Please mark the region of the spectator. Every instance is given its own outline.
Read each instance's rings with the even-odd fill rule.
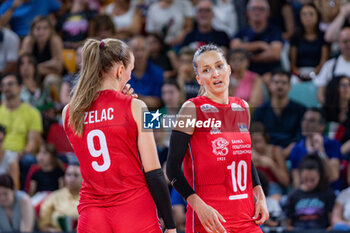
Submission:
[[[58,96],[61,79],[61,74],[63,67],[63,44],[61,39],[55,32],[48,17],[42,16],[37,16],[33,21],[31,27],[30,35],[26,36],[23,42],[22,47],[23,52],[31,54],[35,57],[38,63],[38,72],[41,77],[45,77],[44,82],[44,86],[49,87],[55,87],[57,95]]]
[[[43,86],[40,78],[38,74],[38,69],[36,61],[33,55],[26,53],[22,54],[18,60],[19,67],[18,68],[18,74],[23,82],[23,86],[21,92],[20,97],[22,101],[30,104],[34,107],[36,107],[39,111],[43,111],[54,108],[54,104],[52,98],[52,94],[49,89]]]
[[[332,220],[333,230],[340,231],[350,231],[350,187],[348,187],[348,188],[342,191],[338,196],[335,201],[334,207],[332,213]]]
[[[325,32],[328,28],[330,24],[335,18],[339,12],[339,11],[341,8],[342,2],[341,0],[337,0],[327,1],[327,2],[323,0],[312,0],[312,1],[318,9],[321,14],[321,21],[320,28],[322,32]]]
[[[161,94],[162,92],[161,98],[164,104],[164,105],[160,110],[161,113],[169,115],[167,119],[168,120],[176,120],[175,116],[183,103],[185,99],[184,98],[183,93],[178,83],[174,80],[168,80],[163,83],[161,90]],[[170,147],[169,146],[170,137],[171,133],[171,128],[167,128],[169,129],[164,129],[163,139],[163,143],[166,148]]]
[[[60,219],[69,218],[77,222],[78,217],[78,213],[77,208],[79,201],[80,196],[79,195],[82,183],[82,176],[81,176],[79,164],[72,164],[67,167],[64,177],[65,183],[65,187],[56,191],[52,192],[44,201],[41,206],[40,212],[39,227],[40,230],[46,232],[60,231],[64,231],[59,223]]]
[[[241,98],[248,102],[250,107],[254,108],[259,106],[263,101],[263,82],[261,78],[257,73],[252,72],[248,70],[249,64],[249,60],[248,55],[246,51],[242,49],[234,49],[229,52],[229,63],[231,67],[232,71],[230,81],[229,95]]]
[[[218,1],[214,1],[213,11],[214,13],[214,17],[212,22],[213,26],[214,29],[225,32],[230,38],[238,31],[239,24],[238,19],[237,7],[238,1],[230,0],[216,0]]]
[[[345,155],[350,152],[350,113],[349,109],[350,105],[350,78],[345,76],[337,76],[332,79],[327,86],[326,91],[325,103],[324,106],[326,118],[328,122],[329,134],[330,137],[333,137],[342,143],[341,152]]]
[[[279,201],[272,197],[268,196],[268,194],[270,183],[268,178],[265,174],[264,172],[258,171],[258,175],[261,182],[261,185],[265,195],[268,209],[270,217],[264,224],[262,227],[263,232],[282,232],[284,231],[280,231],[284,229],[281,223],[284,217],[283,211]]]
[[[165,114],[171,114],[175,115],[185,100],[182,94],[181,88],[175,80],[168,80],[164,82],[162,86],[161,91],[162,96],[161,97],[164,104],[164,108],[163,106],[160,111]]]
[[[258,122],[253,122],[250,128],[251,132],[252,142],[252,159],[258,171],[263,172],[267,177],[269,181],[269,186],[268,190],[267,195],[276,199],[276,200],[280,200],[285,192],[285,188],[289,186],[290,179],[283,154],[282,148],[278,146],[272,145],[268,143],[268,137],[264,127],[262,123]]]
[[[223,47],[227,49],[229,46],[229,39],[226,33],[222,31],[218,31],[213,28],[212,24],[214,16],[213,5],[211,1],[207,0],[200,0],[196,6],[196,12],[195,17],[197,25],[192,31],[187,34],[184,40],[180,46],[180,48],[186,46],[190,46],[192,49],[196,49],[202,45],[209,43],[213,43],[219,46]]]
[[[336,42],[338,39],[342,28],[346,27],[350,27],[350,2],[348,3],[347,3],[340,8],[340,11],[336,17],[330,24],[325,34],[325,39],[329,42]]]
[[[294,20],[293,10],[290,3],[286,0],[268,0],[268,2],[270,6],[270,22],[278,26],[282,33],[282,38],[285,40],[289,40],[293,34],[295,29]]]
[[[0,106],[0,123],[6,127],[6,135],[4,143],[4,149],[14,151],[19,153],[21,158],[25,154],[35,154],[39,147],[40,135],[42,131],[42,126],[41,117],[39,111],[25,103],[22,103],[20,97],[22,81],[19,76],[10,74],[3,77],[1,81],[1,89],[4,96],[3,105]]]
[[[299,32],[294,35],[291,40],[290,56],[291,64],[291,69],[292,73],[302,80],[309,80],[315,77],[315,75],[318,75],[323,65],[327,60],[329,56],[329,47],[322,37],[324,37],[323,33],[319,30],[320,19],[320,15],[316,7],[312,4],[304,4],[300,10],[300,14],[299,15],[301,24]],[[298,80],[292,80],[293,83],[300,81]]]
[[[175,54],[173,52],[169,51],[161,36],[157,34],[151,33],[153,34],[148,34],[146,41],[147,41],[147,46],[149,54],[149,57],[150,61],[164,70],[164,78],[166,79],[171,78],[176,74],[176,70],[174,68],[177,59]]]
[[[347,27],[341,30],[338,42],[341,54],[335,58],[328,60],[323,66],[320,72],[316,78],[314,82],[318,87],[318,91],[317,95],[319,100],[321,104],[325,104],[325,88],[328,82],[336,76],[342,75],[350,77],[350,27]]]
[[[20,46],[20,42],[19,38],[15,33],[10,30],[5,28],[1,28],[1,25],[0,27],[0,76],[1,76],[5,74],[12,73],[16,71],[18,55],[19,48]]]
[[[145,31],[149,33],[156,33],[160,35],[164,38],[165,43],[171,46],[177,45],[183,41],[187,33],[191,31],[193,27],[193,9],[192,5],[190,1],[174,0],[160,0],[151,4],[147,12]]]
[[[278,145],[284,148],[284,153],[285,159],[289,154],[295,142],[300,139],[300,122],[305,111],[305,107],[289,99],[288,93],[290,89],[290,74],[281,70],[275,70],[272,74],[272,80],[270,85],[271,99],[263,104],[261,107],[255,109],[253,117],[253,121],[259,121],[263,123],[269,136],[269,142],[274,145]]]
[[[163,83],[163,70],[149,61],[149,54],[147,50],[146,41],[145,37],[141,36],[137,36],[129,41],[129,45],[133,52],[135,57],[135,66],[130,78],[129,84],[133,87],[135,91],[139,96],[140,99],[144,101],[149,108],[156,109],[161,105],[160,96],[161,98],[161,87]]]
[[[63,179],[64,173],[62,169],[59,164],[59,162],[57,158],[57,154],[56,149],[52,144],[42,144],[40,147],[39,153],[37,154],[37,158],[39,169],[35,172],[33,174],[30,178],[30,184],[28,193],[32,196],[38,192],[45,191],[54,191],[58,189],[63,187]]]
[[[341,181],[339,180],[340,174],[340,161],[341,159],[340,144],[338,141],[330,139],[327,137],[322,135],[325,129],[326,125],[326,121],[323,114],[319,109],[315,108],[311,108],[306,111],[303,117],[301,125],[302,125],[302,134],[305,138],[296,143],[291,152],[289,158],[291,162],[293,183],[294,188],[299,187],[300,183],[300,180],[298,168],[302,160],[306,155],[311,153],[316,154],[320,157],[325,167],[325,173],[329,181],[335,183],[332,183],[333,188],[338,190],[342,188]]]
[[[122,39],[128,39],[135,35],[140,34],[142,25],[141,11],[135,3],[137,1],[125,0],[114,0],[113,2],[106,6],[101,9],[100,13],[109,15],[112,19],[113,23],[114,23],[117,34],[117,38]]]
[[[350,77],[344,76],[337,76],[332,79],[328,84],[326,88],[325,102],[324,107],[326,120],[329,122],[336,122],[342,124],[346,123],[349,117],[350,113],[349,109],[350,103]]]
[[[61,5],[60,1],[56,0],[9,0],[7,1],[2,1],[2,4],[0,6],[0,27],[5,26],[9,23],[11,28],[16,34],[22,38],[28,35],[30,29],[30,25],[34,18],[39,15],[43,16],[47,16],[51,13],[55,13],[60,9]]]
[[[25,103],[22,103],[20,99],[21,87],[22,81],[19,76],[9,74],[11,75],[4,76],[1,81],[1,89],[5,98],[2,105],[0,107],[0,124],[6,127],[6,133],[5,140],[3,145],[4,149],[16,152],[19,154],[21,166],[21,184],[24,184],[26,174],[31,164],[35,162],[35,158],[34,155],[38,149],[41,139],[41,134],[43,130],[42,122],[40,112],[36,109]]]
[[[103,2],[104,1],[96,0],[85,0],[83,1],[87,3],[86,8],[86,10],[98,12],[101,8],[101,2]],[[61,0],[62,4],[60,9],[58,13],[56,13],[56,16],[61,16],[67,12],[71,9],[73,5],[73,1],[71,0]],[[107,0],[109,1],[111,0]]]
[[[76,69],[78,72],[74,74],[66,74],[63,78],[60,90],[60,102],[62,106],[63,106],[67,105],[70,101],[71,95],[71,91],[74,85],[76,80],[79,76],[80,69],[81,65],[81,57],[82,47],[84,46],[80,45],[76,50],[75,63]]]
[[[287,200],[286,209],[286,214],[288,219],[287,226],[287,230],[292,230],[299,232],[309,229],[326,229],[330,224],[330,219],[335,197],[332,190],[328,187],[328,181],[325,175],[325,169],[322,164],[322,162],[318,155],[311,154],[305,157],[299,166],[300,180],[301,181],[297,189],[290,193]]]
[[[193,68],[192,61],[194,55],[194,51],[190,48],[188,47],[184,47],[180,50],[179,54],[179,58],[177,70],[177,80],[181,89],[184,93],[186,99],[197,97],[200,87],[195,77],[196,76]]]
[[[89,37],[95,38],[101,40],[107,38],[112,38],[116,37],[116,30],[113,22],[111,18],[111,17],[105,14],[98,14],[90,21],[89,28]]]
[[[248,3],[247,15],[248,19],[248,25],[237,33],[231,43],[231,49],[242,48],[252,54],[251,58],[250,70],[262,75],[280,66],[280,56],[282,49],[282,35],[280,30],[275,26],[269,23],[268,21],[270,9],[267,0],[250,0]]]
[[[9,174],[11,177],[14,183],[16,188],[20,187],[19,181],[19,177],[20,171],[19,170],[18,155],[14,152],[8,151],[10,150],[6,150],[2,147],[5,138],[6,132],[4,127],[0,125],[0,175],[3,174]]]
[[[0,176],[0,231],[5,232],[11,232],[15,231],[26,232],[32,232],[34,229],[34,223],[35,217],[34,210],[31,203],[30,197],[25,193],[21,191],[15,191],[14,183],[10,175],[4,174]]]
[[[73,0],[71,8],[64,14],[58,18],[58,21],[56,25],[57,31],[63,40],[64,48],[69,49],[76,49],[80,44],[83,41],[87,38],[88,34],[88,26],[89,22],[97,12],[96,11],[92,11],[88,9],[88,2],[85,0]]]

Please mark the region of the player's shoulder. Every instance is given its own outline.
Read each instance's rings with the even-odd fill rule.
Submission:
[[[229,99],[229,103],[232,105],[233,104],[237,104],[241,106],[242,107],[244,107],[249,108],[249,104],[244,99],[237,97],[231,97],[230,95]]]
[[[182,108],[191,107],[195,107],[195,104],[194,99],[196,98],[192,98],[188,100],[182,105]]]
[[[181,118],[185,117],[186,118],[190,117],[191,118],[195,118],[196,116],[196,105],[191,100],[187,100],[181,107],[177,116],[177,118]]]
[[[131,108],[133,109],[138,108],[136,109],[147,108],[147,106],[145,102],[139,99],[133,98],[132,97],[131,104]]]
[[[68,105],[65,105],[62,111],[62,119],[64,120],[68,112],[69,112],[70,104],[66,104]]]

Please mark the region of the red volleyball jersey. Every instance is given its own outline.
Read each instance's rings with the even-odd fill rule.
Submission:
[[[187,179],[194,190],[206,203],[218,211],[225,219],[227,223],[222,223],[225,228],[228,232],[243,232],[249,229],[249,232],[260,232],[260,228],[253,222],[252,218],[254,215],[254,204],[251,173],[251,141],[249,131],[249,112],[241,98],[229,97],[229,104],[219,104],[204,96],[200,96],[189,100],[196,105],[196,116],[197,122],[210,120],[213,122],[221,121],[221,127],[216,127],[211,124],[209,128],[200,128],[196,127],[190,141],[184,161],[184,172]],[[205,232],[197,216],[189,205],[186,220],[186,232]]]
[[[65,130],[70,142],[79,161],[83,180],[80,196],[80,202],[78,208],[79,212],[84,208],[90,206],[113,206],[131,201],[147,192],[149,192],[142,169],[142,164],[138,155],[137,142],[138,130],[131,111],[131,104],[132,98],[112,90],[106,90],[99,92],[98,96],[84,116],[84,132],[82,138],[75,135],[68,123],[69,117],[69,111],[67,111],[65,122]]]

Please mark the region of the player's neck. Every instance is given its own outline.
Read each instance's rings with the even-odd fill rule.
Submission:
[[[101,86],[100,91],[107,90],[113,90],[121,92],[123,87],[121,86],[120,82],[119,82],[116,80],[107,79],[103,82],[102,82]]]
[[[228,95],[228,91],[221,93],[220,95],[216,94],[215,95],[209,92],[207,92],[203,95],[215,102],[221,104],[228,104],[229,102]]]

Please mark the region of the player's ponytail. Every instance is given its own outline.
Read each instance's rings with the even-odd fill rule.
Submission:
[[[129,47],[122,41],[115,39],[107,39],[100,41],[93,39],[88,39],[85,43],[82,49],[82,62],[79,80],[72,91],[72,99],[70,103],[69,116],[69,123],[75,134],[82,136],[84,127],[84,113],[88,110],[95,99],[101,87],[101,82],[103,78],[103,74],[111,69],[115,63],[121,62],[125,67],[129,64],[131,52]]]

